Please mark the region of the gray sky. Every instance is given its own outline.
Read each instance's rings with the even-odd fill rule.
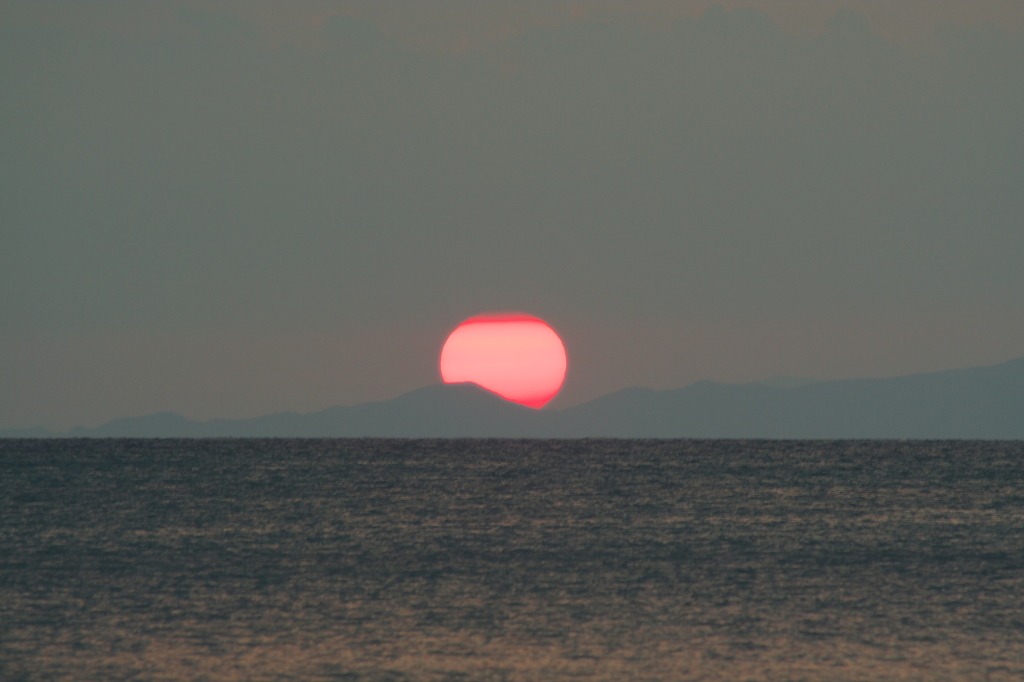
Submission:
[[[780,3],[770,16],[750,8],[687,3],[667,21],[667,3],[578,3],[492,3],[490,15],[455,1],[428,15],[400,2],[388,14],[367,3],[40,3],[12,4],[0,24],[0,427],[95,425],[115,417],[170,409],[194,418],[235,417],[384,399],[437,380],[437,355],[447,332],[467,316],[490,310],[521,310],[547,319],[567,340],[570,367],[560,406],[627,386],[678,387],[699,379],[747,382],[781,374],[830,378],[889,375],[991,363],[1024,355],[1024,45],[1013,3],[905,3],[902,15],[887,18],[879,3],[801,3]]]

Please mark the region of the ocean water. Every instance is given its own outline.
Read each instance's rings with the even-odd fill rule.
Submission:
[[[1024,680],[1024,442],[467,440],[0,440],[0,679],[10,680]]]

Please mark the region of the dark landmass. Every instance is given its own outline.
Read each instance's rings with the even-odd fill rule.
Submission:
[[[250,419],[198,422],[170,413],[119,419],[94,429],[78,428],[60,433],[37,429],[0,431],[0,437],[522,437],[555,438],[602,437],[635,438],[800,438],[1024,439],[1024,357],[994,366],[882,379],[827,381],[786,388],[763,383],[732,385],[703,381],[678,390],[627,389],[563,410],[533,410],[510,402],[473,384],[427,386],[392,400],[346,407],[334,407],[312,414],[283,413]]]

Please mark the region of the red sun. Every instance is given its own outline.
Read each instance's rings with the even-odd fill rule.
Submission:
[[[522,314],[487,314],[470,318],[457,327],[448,337],[441,352],[440,369],[444,383],[473,382],[509,400],[534,408],[541,408],[557,394],[563,383],[567,365],[564,345],[554,330],[541,319]]]

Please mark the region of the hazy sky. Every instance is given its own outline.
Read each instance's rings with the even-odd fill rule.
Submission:
[[[992,363],[1024,355],[1024,2],[902,1],[640,2],[326,2],[62,2],[7,2],[0,17],[0,427],[94,425],[115,417],[170,410],[195,418],[238,417],[387,398],[438,380],[437,357],[446,333],[467,316],[490,310],[521,310],[544,318],[564,335],[569,355],[568,384],[553,406],[568,405],[624,386],[678,387],[699,379],[746,382],[784,374],[830,378],[891,375]]]

